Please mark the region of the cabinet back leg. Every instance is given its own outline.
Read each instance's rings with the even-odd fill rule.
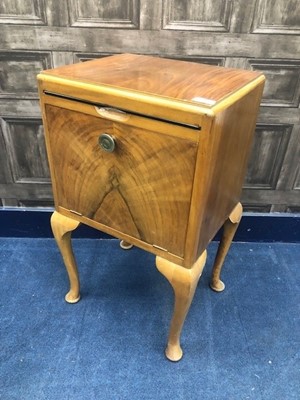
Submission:
[[[77,221],[67,217],[55,211],[51,217],[51,225],[54,236],[61,253],[68,274],[70,285],[70,291],[66,294],[65,299],[68,303],[75,303],[79,301],[80,297],[80,285],[79,280],[78,271],[75,258],[73,252],[71,241],[71,237],[72,231],[78,227],[80,223]]]
[[[175,301],[173,316],[171,323],[167,347],[165,353],[167,358],[172,361],[179,361],[182,357],[183,353],[180,344],[180,337],[184,322],[194,296],[195,290],[205,264],[206,258],[206,249],[193,266],[189,269],[183,267],[157,256],[156,259],[156,265],[158,269],[168,280],[174,289]]]
[[[223,228],[223,232],[216,256],[213,268],[211,281],[210,285],[213,290],[219,292],[223,291],[225,289],[225,285],[220,278],[221,273],[225,258],[228,252],[234,236],[239,225],[242,215],[243,209],[241,203],[238,203],[228,218],[225,222]]]
[[[133,245],[129,243],[124,240],[121,240],[120,243],[120,247],[124,250],[128,250],[134,247],[133,246]]]

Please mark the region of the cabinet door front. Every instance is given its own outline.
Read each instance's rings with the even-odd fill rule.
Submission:
[[[197,143],[191,140],[167,135],[147,130],[147,126],[142,129],[123,123],[112,121],[46,104],[47,133],[48,137],[48,152],[52,167],[52,178],[56,196],[56,205],[80,214],[85,217],[150,244],[161,248],[180,257],[184,256],[184,246],[188,220],[197,150]],[[103,134],[108,134],[106,143]]]

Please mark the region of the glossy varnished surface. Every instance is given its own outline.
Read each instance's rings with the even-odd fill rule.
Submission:
[[[55,165],[54,178],[54,190],[56,194],[56,204],[68,210],[74,211],[78,214],[147,243],[162,248],[167,252],[183,257],[189,212],[197,150],[197,142],[168,136],[118,123],[46,104],[46,117],[48,121],[50,161]],[[103,152],[98,143],[98,137],[104,132],[114,137],[117,146],[113,153]]]
[[[79,300],[79,280],[70,242],[70,233],[80,221],[111,234],[158,255],[156,262],[157,268],[168,279],[174,290],[175,302],[166,355],[171,361],[178,361],[182,356],[180,334],[206,259],[205,249],[215,233],[229,216],[214,268],[212,286],[216,291],[224,288],[220,280],[220,271],[241,214],[241,207],[238,203],[262,91],[264,78],[257,73],[134,55],[121,55],[61,68],[39,75],[43,114],[56,209],[52,219],[53,231],[63,256],[70,280],[70,289],[66,300],[73,302]],[[98,138],[104,132],[115,139],[116,147],[111,154],[100,148]]]
[[[127,54],[122,54],[77,64],[65,66],[42,72],[45,74],[77,81],[120,88],[131,91],[136,91],[183,101],[210,107],[243,87],[262,74],[252,71],[238,70],[202,64],[165,59],[156,57]]]
[[[200,135],[199,151],[202,155],[198,159],[195,175],[194,194],[192,200],[186,256],[187,265],[197,258],[207,246],[239,201],[254,133],[256,117],[264,84],[260,84],[245,96],[219,113],[214,120],[209,135]],[[192,255],[191,250],[198,241],[198,251]],[[188,260],[189,254],[193,257]]]

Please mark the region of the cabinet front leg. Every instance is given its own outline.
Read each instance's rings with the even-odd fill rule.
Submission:
[[[213,290],[219,292],[223,291],[225,288],[225,284],[221,281],[220,277],[224,261],[229,249],[241,219],[243,210],[241,203],[238,203],[228,218],[225,222],[223,228],[223,232],[216,256],[213,268],[211,281],[210,285]]]
[[[51,217],[51,225],[54,236],[61,253],[68,274],[70,285],[70,291],[66,294],[65,299],[68,303],[75,303],[79,301],[80,297],[80,285],[79,280],[78,271],[72,248],[71,237],[72,231],[78,227],[80,223],[77,221],[67,217],[55,211]]]
[[[194,296],[195,290],[205,264],[206,258],[206,249],[193,266],[189,269],[183,267],[157,256],[156,259],[156,265],[158,269],[168,280],[174,289],[175,299],[174,311],[170,327],[168,342],[165,353],[167,358],[172,361],[179,361],[182,357],[183,353],[180,344],[180,337],[184,322]]]

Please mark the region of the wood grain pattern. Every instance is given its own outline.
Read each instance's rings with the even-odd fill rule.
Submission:
[[[273,190],[252,188],[244,190],[244,198],[254,210],[258,206],[261,210],[282,211],[295,209],[295,195],[292,191],[290,182],[298,166],[295,156],[298,147],[300,115],[299,110],[299,55],[300,50],[299,35],[299,0],[248,0],[221,1],[168,0],[112,1],[106,2],[105,16],[102,6],[105,2],[96,0],[83,1],[31,0],[1,0],[0,5],[0,54],[4,56],[0,80],[0,118],[40,118],[37,96],[35,74],[40,70],[89,59],[122,52],[153,55],[164,57],[191,60],[200,63],[221,63],[231,68],[258,69],[266,75],[267,81],[259,122],[265,124],[291,124],[291,139],[284,155],[284,161]],[[23,183],[14,186],[6,177],[1,183],[1,193],[6,195],[5,203],[20,204],[27,203],[44,206],[44,201],[52,202],[52,195],[50,185],[45,193],[45,186],[37,182],[30,185]],[[267,151],[254,157],[262,166],[271,158],[273,145]],[[7,178],[10,174],[10,163],[2,162],[4,173]],[[47,53],[48,65],[36,57],[37,53]],[[5,160],[4,148],[0,146],[0,159]],[[277,141],[276,133],[269,141]],[[34,54],[33,60],[28,60],[29,54]],[[130,2],[133,6],[133,10],[127,7]],[[80,6],[77,12],[74,6]],[[74,23],[79,25],[69,27]]]
[[[167,135],[199,142],[199,132],[201,125],[201,116],[198,117],[199,128],[195,129],[182,125],[177,125],[175,120],[173,124],[169,121],[157,120],[146,115],[135,115],[129,112],[120,113],[111,111],[109,107],[102,107],[98,105],[86,104],[79,101],[75,101],[64,98],[65,99],[49,95],[44,95],[43,98],[44,103],[70,110],[77,111],[84,114],[99,117],[102,115],[102,117],[113,122],[115,121],[126,122],[126,125],[143,129],[146,125],[149,130]]]
[[[203,74],[198,76],[192,74],[185,79],[187,67],[192,71],[196,64],[167,60],[163,61],[152,58],[154,67],[142,65],[151,58],[126,55],[87,62],[79,67],[63,67],[52,74],[47,72],[39,75],[39,85],[56,206],[52,219],[53,231],[63,256],[70,279],[71,289],[66,300],[76,302],[79,297],[79,282],[76,265],[71,248],[69,231],[82,222],[121,238],[123,243],[136,245],[157,255],[156,266],[172,285],[175,295],[175,304],[166,353],[167,358],[173,361],[179,361],[183,355],[180,343],[181,331],[206,260],[206,247],[216,232],[228,217],[213,272],[212,287],[220,291],[225,287],[220,280],[220,271],[242,212],[242,205],[238,203],[265,78],[259,74],[229,75],[234,71],[221,68],[221,77],[215,67],[201,66]],[[219,99],[201,108],[186,107],[184,93],[194,94],[213,93],[214,87]],[[159,88],[163,78],[155,78],[159,68],[170,65],[170,80],[165,87]],[[144,111],[152,101],[151,95],[160,99],[154,104],[164,121]],[[88,101],[88,96],[96,96],[104,93],[110,101],[104,105]],[[140,70],[137,87],[131,72],[131,67],[136,74],[134,59]],[[126,108],[116,109],[121,96],[127,100]],[[150,87],[151,96],[147,97],[139,85]],[[88,69],[98,84],[92,84],[92,79],[86,81]],[[176,114],[175,104],[181,112],[182,121]],[[126,96],[118,89],[122,81]],[[187,126],[185,113],[189,115],[191,125]],[[109,71],[100,75],[104,64]],[[66,68],[72,79],[64,78]],[[205,77],[213,87],[206,87]],[[135,108],[141,98],[144,104]],[[111,91],[104,90],[108,86],[112,87]],[[166,122],[170,114],[173,120]],[[189,102],[196,102],[193,97]],[[133,109],[133,115],[128,110]],[[192,75],[195,79],[193,86]]]
[[[242,203],[238,203],[231,213],[228,218],[225,222],[223,226],[223,230],[221,239],[215,259],[212,274],[210,286],[214,291],[219,292],[223,291],[225,289],[225,285],[221,279],[220,280],[221,273],[225,258],[228,252],[232,242],[233,238],[241,220],[242,216],[243,208],[241,204]]]
[[[225,80],[227,70],[231,75],[235,70],[184,62],[129,55],[123,55],[87,62],[78,66],[68,66],[39,75],[41,91],[67,94],[63,81],[68,81],[68,94],[74,92],[74,98],[88,97],[95,86],[99,95],[109,85],[100,83],[107,77],[116,79],[111,85],[115,90],[108,97],[112,106],[119,101],[118,83],[124,78],[128,94],[126,106],[133,108],[144,93],[131,88],[130,68],[135,60],[140,60],[144,79],[146,75],[145,61],[155,60],[148,74],[150,78],[159,66],[172,64],[173,84],[178,80],[176,91],[178,95],[187,90],[187,79],[179,80],[180,76],[185,75],[185,66],[198,67],[206,72],[196,78],[194,90],[191,84],[189,89],[198,94],[197,82],[204,91],[207,84],[217,87],[216,92],[226,94],[214,105],[193,110],[190,116],[192,123],[201,120],[201,130],[198,135],[194,130],[195,142],[181,139],[180,126],[174,138],[164,137],[160,122],[156,121],[156,126],[146,119],[138,123],[140,117],[134,116],[135,120],[126,115],[117,118],[120,122],[114,122],[115,117],[108,116],[100,110],[90,112],[91,105],[82,104],[78,101],[62,99],[54,100],[54,96],[44,95],[50,150],[54,172],[56,204],[66,210],[72,210],[91,221],[99,222],[103,226],[109,227],[116,232],[123,232],[136,239],[184,259],[183,265],[188,268],[192,266],[238,202],[245,172],[264,80],[260,74],[236,72],[236,78]],[[117,151],[110,155],[100,153],[97,143],[97,130],[113,135],[118,142]],[[179,99],[162,96],[155,108],[163,115]],[[97,86],[85,81],[87,70],[98,80]],[[186,104],[181,96],[181,102],[178,106],[184,116]],[[147,110],[149,98],[145,98],[141,110]],[[109,66],[107,74],[100,75],[104,66]],[[171,235],[167,228],[171,224],[176,235]],[[153,89],[160,81],[159,77],[152,82]],[[211,81],[203,83],[202,79],[211,75]],[[154,218],[149,221],[142,218],[146,214]],[[76,80],[64,79],[68,76],[77,76]],[[216,69],[221,71],[222,77],[214,74]],[[247,76],[248,83],[240,85]],[[232,90],[239,81],[238,90]],[[122,59],[125,67],[119,67]],[[67,135],[58,135],[61,130]],[[220,80],[220,85],[216,84],[216,80]]]
[[[71,243],[71,236],[72,232],[79,226],[79,222],[73,219],[64,216],[56,212],[54,212],[51,217],[51,225],[54,237],[61,252],[68,275],[69,278],[70,288],[68,292],[65,297],[65,300],[69,303],[77,303],[80,299],[80,285],[78,271],[76,261],[74,257],[73,251]]]
[[[172,361],[178,361],[183,357],[183,352],[180,343],[180,338],[183,325],[193,299],[196,288],[206,262],[207,252],[205,250],[192,266],[188,269],[183,268],[167,260],[160,257],[156,257],[156,265],[159,271],[167,278],[174,290],[175,298],[174,311],[170,326],[170,330],[167,347],[165,353],[167,358]]]
[[[220,110],[215,118],[209,135],[200,136],[198,161],[195,173],[199,178],[195,182],[192,199],[192,205],[190,214],[185,255],[185,265],[191,265],[205,249],[208,242],[212,239],[238,202],[240,197],[253,137],[258,110],[263,88],[263,82],[260,82],[252,91],[232,104]],[[196,206],[201,203],[201,207]]]
[[[57,195],[56,203],[64,208],[75,211],[90,219],[94,220],[179,256],[183,256],[193,179],[197,150],[197,143],[187,140],[172,137],[110,121],[47,105],[46,114],[48,125],[50,147],[48,151],[51,155],[52,163],[55,167],[54,176],[55,191]],[[116,150],[112,153],[106,153],[99,147],[98,138],[104,132],[112,135],[116,142]],[[172,220],[172,229],[169,228]]]
[[[123,54],[92,61],[91,62],[44,71],[43,74],[50,75],[71,80],[77,80],[98,85],[106,85],[132,91],[136,91],[180,100],[203,104],[210,107],[230,94],[240,89],[251,81],[257,78],[261,74],[253,71],[236,70],[185,62],[154,57],[134,55],[135,54]]]

